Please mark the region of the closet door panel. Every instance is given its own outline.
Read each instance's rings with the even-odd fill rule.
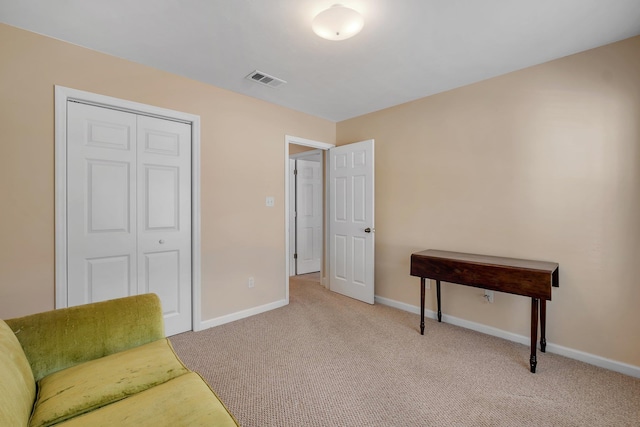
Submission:
[[[68,306],[72,306],[137,294],[136,277],[136,246],[137,242],[135,169],[136,165],[136,115],[73,102],[68,102],[67,175],[67,211],[68,249],[67,254],[68,270]]]
[[[137,119],[138,145],[137,178],[138,198],[138,283],[141,287],[140,292],[155,292],[161,297],[164,312],[166,332],[170,335],[191,329],[191,127],[187,124],[139,115]]]

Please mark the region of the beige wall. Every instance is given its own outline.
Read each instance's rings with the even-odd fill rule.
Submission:
[[[548,342],[640,366],[640,262],[640,84],[640,36],[628,40],[337,124],[338,143],[376,138],[376,295],[417,306],[419,280],[409,276],[409,255],[416,250],[434,248],[555,261],[560,262],[560,286],[548,307]],[[284,134],[332,143],[336,140],[336,124],[208,85],[0,24],[0,319],[51,309],[54,303],[54,154],[53,85],[60,85],[200,115],[202,123],[202,276],[203,320],[284,299]],[[528,336],[529,303],[524,297],[496,294],[494,305],[483,302],[481,290],[446,284],[443,290],[444,313]],[[276,196],[276,208],[264,207],[266,195]],[[251,291],[245,286],[248,276],[255,276],[257,286]],[[428,304],[435,309],[433,289]]]
[[[376,295],[414,305],[419,304],[419,279],[408,276],[410,253],[429,248],[553,261],[560,263],[560,288],[553,290],[553,300],[548,305],[548,342],[638,366],[640,366],[640,125],[640,37],[634,38],[430,97],[339,123],[337,129],[338,144],[371,138],[376,140]],[[493,305],[483,301],[483,290],[446,284],[443,289],[443,313],[528,336],[530,302],[527,298],[497,293]],[[427,308],[435,309],[435,292],[432,286]]]
[[[280,300],[285,298],[284,209],[284,144],[285,134],[333,143],[335,139],[335,124],[327,121],[151,68],[0,24],[0,251],[0,319],[51,309],[54,305],[54,84],[200,115],[201,119],[202,285],[202,320],[209,319]],[[266,195],[275,196],[276,208],[265,208]],[[255,276],[255,288],[248,289],[246,283],[249,276]]]
[[[289,144],[289,155],[292,155],[301,153],[314,150],[315,150],[315,148],[296,144],[291,143],[293,144]]]

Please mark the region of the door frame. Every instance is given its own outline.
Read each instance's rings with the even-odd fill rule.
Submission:
[[[285,181],[284,186],[285,194],[284,198],[285,208],[284,210],[285,224],[285,296],[286,304],[289,304],[289,291],[290,261],[289,257],[290,251],[290,220],[289,216],[290,206],[290,170],[289,161],[290,157],[289,150],[289,145],[294,144],[311,147],[325,151],[335,147],[335,144],[327,143],[289,135],[285,135],[284,148],[284,173]],[[328,274],[324,267],[325,261],[328,256],[328,245],[325,245],[324,250],[323,262],[321,264],[321,279],[326,288],[325,275]],[[327,219],[328,197],[328,190],[325,195],[324,206],[324,218]],[[326,240],[328,233],[327,227],[323,223],[325,239]],[[324,184],[326,188],[328,178],[326,175]],[[325,169],[329,166],[326,160],[324,165]]]
[[[202,329],[201,320],[201,233],[200,190],[200,117],[196,115],[74,89],[55,85],[55,165],[54,170],[55,184],[55,309],[68,307],[67,298],[67,157],[67,101],[75,101],[106,108],[186,123],[191,125],[191,142],[192,146],[191,163],[191,205],[192,287],[191,291],[192,301],[192,330],[197,331]]]

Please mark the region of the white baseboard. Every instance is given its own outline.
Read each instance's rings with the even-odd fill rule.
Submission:
[[[201,322],[197,331],[198,331],[221,325],[262,313],[279,308],[283,307],[287,305],[287,301],[284,299],[275,302],[255,307],[215,318],[204,321]]]
[[[640,378],[640,367],[620,362],[548,342],[545,351],[577,360],[600,367],[634,377]],[[530,337],[513,333],[489,326],[448,315],[442,314],[442,320],[443,322],[469,329],[515,342],[526,345],[530,345]],[[375,296],[375,302],[381,304],[416,314],[420,315],[420,307],[408,304],[382,297]],[[431,310],[425,310],[425,317],[433,319],[437,319],[437,313]]]

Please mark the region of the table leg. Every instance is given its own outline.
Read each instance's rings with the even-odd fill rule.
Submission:
[[[546,300],[541,298],[540,303],[540,315],[541,333],[541,337],[540,341],[541,351],[544,352],[546,351]]]
[[[531,343],[530,366],[530,372],[535,373],[537,362],[536,357],[537,343],[538,321],[538,298],[532,298],[531,311]]]
[[[421,321],[420,325],[421,335],[424,335],[425,322],[424,319],[425,294],[425,278],[422,277],[421,280]]]
[[[437,301],[438,309],[437,315],[438,317],[438,322],[441,322],[442,315],[441,310],[441,289],[440,280],[436,280]]]

